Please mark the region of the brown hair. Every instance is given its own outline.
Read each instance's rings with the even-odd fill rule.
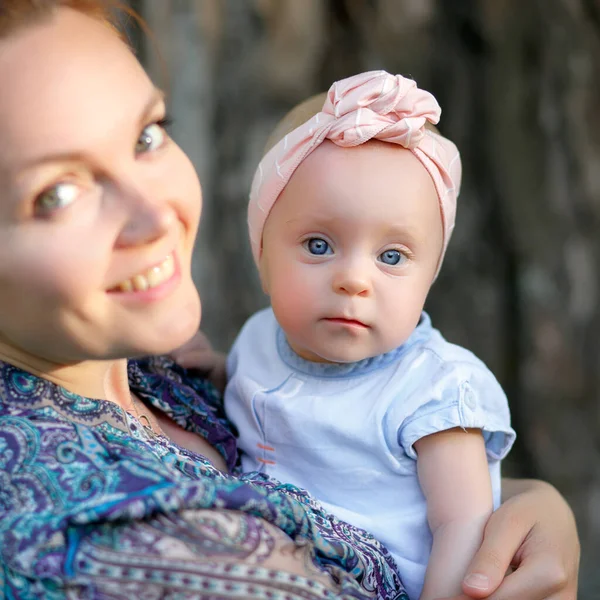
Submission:
[[[50,19],[59,8],[69,8],[102,22],[111,28],[127,43],[119,16],[130,16],[140,25],[140,20],[134,11],[118,0],[0,0],[0,39],[8,36],[23,28]]]
[[[263,154],[263,156],[289,133],[316,115],[322,108],[327,97],[327,93],[321,93],[311,97],[297,105],[286,114],[278,123],[268,139]],[[441,135],[438,129],[427,120],[424,126],[436,134]]]

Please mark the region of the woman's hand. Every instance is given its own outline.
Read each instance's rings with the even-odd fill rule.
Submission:
[[[199,330],[188,342],[179,348],[171,352],[171,357],[181,366],[187,369],[195,369],[201,372],[205,376],[222,392],[224,392],[226,381],[226,358],[225,354],[215,351],[206,336]]]
[[[576,600],[580,547],[573,513],[561,495],[549,484],[531,480],[515,480],[503,479],[505,502],[490,518],[486,526],[483,543],[470,565],[463,583],[464,595],[452,599],[462,600],[487,598],[491,600]],[[510,566],[513,572],[505,576]]]

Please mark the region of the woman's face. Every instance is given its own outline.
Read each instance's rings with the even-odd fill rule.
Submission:
[[[164,131],[165,106],[161,95],[129,50],[106,25],[68,9],[61,9],[51,21],[32,26],[0,41],[0,171],[0,354],[30,355],[62,364],[86,360],[164,353],[183,343],[198,329],[201,305],[191,278],[191,255],[201,209],[201,193],[198,179],[189,160]]]

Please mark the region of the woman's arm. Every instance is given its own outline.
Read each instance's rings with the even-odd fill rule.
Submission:
[[[569,506],[555,488],[541,481],[503,479],[503,504],[490,518],[485,529],[483,544],[469,566],[463,585],[464,596],[453,597],[453,600],[467,600],[471,598],[487,598],[491,600],[576,600],[580,549],[574,516]],[[504,576],[511,564],[514,570],[510,575]]]
[[[456,428],[430,435],[420,439],[414,445],[418,455],[417,464],[419,481],[427,501],[427,513],[429,525],[433,536],[433,544],[420,600],[433,600],[452,593],[460,593],[462,581],[469,565],[481,544],[486,523],[493,510],[492,488],[483,437],[480,430],[465,430]]]

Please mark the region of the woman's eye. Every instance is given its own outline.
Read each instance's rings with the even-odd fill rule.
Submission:
[[[80,192],[79,186],[73,183],[59,183],[41,193],[35,200],[35,213],[43,215],[48,215],[52,213],[65,208],[74,202],[77,198]]]
[[[164,126],[160,123],[154,123],[145,127],[137,141],[135,148],[135,152],[138,154],[154,151],[161,147],[165,142],[167,135]]]
[[[305,247],[311,254],[315,255],[320,256],[332,253],[330,246],[326,241],[320,238],[309,238],[305,243]]]
[[[400,251],[396,250],[386,250],[379,255],[378,260],[388,265],[395,266],[399,264],[405,257]]]

